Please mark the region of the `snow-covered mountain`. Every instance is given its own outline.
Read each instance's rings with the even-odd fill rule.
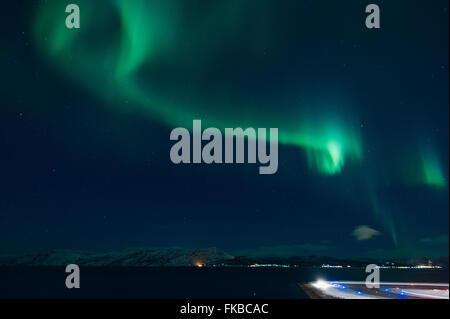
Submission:
[[[56,250],[40,253],[10,256],[0,256],[0,266],[64,266],[70,264],[74,264],[88,266],[122,266],[141,267],[164,266],[194,266],[226,263],[235,258],[214,248],[195,250],[190,250],[174,247],[175,248],[148,249],[150,248],[128,249],[120,252],[100,253],[66,250]]]
[[[341,259],[324,256],[292,256],[278,257],[247,255],[232,256],[215,248],[199,249],[195,250],[175,247],[167,248],[145,248],[129,249],[118,252],[98,253],[68,250],[53,250],[46,252],[8,256],[0,256],[0,266],[65,266],[69,264],[76,264],[82,266],[153,267],[168,266],[180,267],[217,265],[236,266],[247,266],[255,264],[266,264],[293,265],[307,267],[320,266],[324,264],[341,265],[350,265],[354,267],[364,267],[371,263],[382,265],[388,261],[392,264],[399,265],[413,266],[421,264],[428,264],[430,258],[377,260],[357,259]],[[448,257],[431,259],[432,263],[448,269]]]

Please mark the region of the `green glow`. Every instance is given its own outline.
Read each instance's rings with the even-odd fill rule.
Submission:
[[[339,166],[342,161],[341,152],[341,148],[340,144],[334,141],[330,141],[327,145],[328,150],[331,156],[333,161],[333,165],[336,167]]]
[[[422,158],[422,181],[427,185],[433,186],[435,187],[442,188],[446,187],[447,183],[446,179],[443,172],[441,165],[437,156],[435,152],[428,151],[423,153]]]
[[[369,192],[373,212],[377,221],[381,223],[384,227],[384,228],[389,234],[392,239],[395,246],[399,245],[398,244],[398,238],[397,233],[394,222],[392,218],[392,214],[389,211],[386,206],[381,204],[380,200],[375,191],[371,188]]]
[[[176,79],[187,76],[194,87],[205,80],[199,71],[209,70],[207,49],[217,47],[216,34],[209,34],[207,40],[194,34],[186,35],[178,23],[182,20],[183,5],[178,1],[111,0],[98,3],[79,0],[82,17],[82,27],[78,30],[67,30],[61,20],[64,4],[59,1],[50,1],[41,7],[35,19],[35,42],[42,53],[74,80],[122,112],[141,112],[172,127],[179,126],[190,127],[193,119],[201,119],[205,125],[221,128],[230,127],[278,127],[280,143],[303,148],[306,152],[310,168],[324,174],[337,174],[342,172],[346,159],[361,160],[361,144],[358,135],[351,127],[351,121],[338,119],[330,120],[329,108],[310,98],[311,105],[302,104],[288,114],[279,111],[287,108],[272,104],[262,105],[240,99],[229,100],[227,92],[210,98],[191,96],[189,91],[178,88]],[[225,8],[220,8],[219,21],[204,20],[191,22],[201,30],[207,30],[212,26],[220,27],[223,37],[231,37],[239,32],[239,16],[246,6],[245,2],[232,0]],[[169,67],[175,67],[174,84],[168,86],[167,92],[162,93],[157,89],[152,70],[167,64],[169,73],[174,71]],[[104,35],[114,32],[114,28],[119,29],[111,39]],[[262,39],[255,39],[253,46],[259,45]],[[291,106],[294,102],[285,100],[284,105]],[[199,56],[192,61],[185,56]],[[317,116],[311,118],[311,112]],[[186,43],[193,43],[189,48]]]
[[[317,148],[308,148],[307,152],[308,156],[308,160],[310,167],[315,168],[320,172],[327,174],[333,174],[340,173],[344,165],[344,160],[342,154],[342,145],[335,141],[330,141],[324,144],[325,147],[322,149],[318,143]]]
[[[362,160],[362,154],[361,143],[358,135],[355,132],[344,129],[349,126],[343,123],[347,123],[337,116],[332,116],[331,112],[326,114],[327,120],[321,117],[317,118],[305,117],[301,124],[302,132],[295,135],[295,140],[292,144],[300,145],[306,149],[309,167],[323,174],[327,174],[331,175],[341,173],[343,169],[347,159],[354,160]],[[285,142],[291,143],[290,137],[285,137]]]
[[[422,142],[418,148],[418,150],[415,150],[416,156],[410,156],[403,169],[403,179],[410,185],[424,185],[438,189],[445,189],[447,186],[447,174],[436,149],[431,142]]]

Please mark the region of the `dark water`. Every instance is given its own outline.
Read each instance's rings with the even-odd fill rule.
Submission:
[[[287,298],[307,298],[296,284],[317,280],[319,278],[327,280],[347,280],[364,281],[366,276],[365,270],[361,268],[346,269],[290,268],[285,269],[275,268],[135,268],[103,268],[81,267],[81,288],[68,290],[65,285],[66,274],[63,267],[30,267],[28,268],[0,268],[0,298],[178,298],[189,299],[204,298],[266,298],[270,299]],[[443,282],[448,283],[449,275],[448,270],[403,270],[381,269],[381,281],[420,282]]]

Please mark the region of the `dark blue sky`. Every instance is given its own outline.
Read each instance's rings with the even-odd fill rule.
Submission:
[[[126,81],[116,83],[123,90],[116,94],[102,73],[101,60],[116,48],[124,23],[119,17],[122,12],[110,5],[105,9],[92,5],[99,12],[98,25],[90,25],[87,17],[75,46],[56,55],[50,53],[52,32],[44,28],[37,33],[36,14],[51,12],[55,1],[4,4],[2,23],[2,99],[0,114],[0,253],[54,249],[118,250],[130,247],[180,246],[193,248],[214,247],[233,253],[245,252],[276,255],[318,255],[390,257],[448,255],[448,156],[449,144],[448,1],[377,1],[382,11],[381,30],[367,30],[364,25],[365,1],[262,1],[245,3],[230,24],[224,17],[238,7],[235,1],[207,3],[197,0],[190,6],[171,1],[172,7],[160,9],[159,17],[178,19],[160,22],[155,28],[174,25],[171,36],[177,40],[141,66],[135,79],[163,105],[177,108],[162,117],[131,95]],[[248,117],[269,127],[293,128],[293,115],[301,114],[299,123],[306,123],[321,134],[330,125],[357,138],[362,155],[356,159],[349,158],[340,172],[326,175],[310,166],[308,146],[281,142],[278,173],[272,176],[259,175],[256,165],[173,165],[169,157],[171,131],[185,113],[207,118],[231,118],[236,125],[246,126]],[[148,21],[141,26],[143,44],[150,33]],[[358,227],[369,232],[371,238],[363,239],[354,234]],[[90,67],[92,78],[81,71]]]

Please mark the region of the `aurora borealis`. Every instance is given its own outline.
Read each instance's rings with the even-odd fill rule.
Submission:
[[[116,1],[94,5],[89,0],[79,5],[87,9],[83,21],[85,27],[78,32],[70,31],[57,19],[65,3],[57,2],[45,8],[38,15],[36,23],[36,41],[46,55],[57,62],[67,73],[102,97],[112,100],[130,100],[125,106],[120,103],[116,107],[136,107],[147,115],[156,118],[168,126],[187,125],[196,117],[200,117],[215,127],[244,126],[262,127],[269,124],[281,129],[280,138],[282,143],[301,147],[307,150],[310,165],[321,173],[330,174],[340,173],[346,158],[358,160],[361,156],[361,147],[358,134],[350,123],[333,115],[330,106],[321,104],[317,96],[308,101],[292,106],[292,99],[302,99],[302,94],[280,103],[279,99],[270,103],[262,102],[266,111],[258,112],[261,103],[249,102],[237,92],[234,100],[227,103],[222,102],[228,93],[225,82],[211,88],[219,94],[215,97],[202,96],[201,91],[208,76],[197,70],[211,70],[213,62],[208,61],[208,57],[231,44],[224,42],[211,45],[210,40],[213,36],[207,37],[204,42],[196,37],[195,30],[206,30],[211,21],[198,21],[191,32],[178,29],[177,21],[188,19],[182,13],[192,5],[173,1],[159,2],[139,0],[133,1]],[[251,8],[250,4],[242,1],[232,1],[225,6],[232,16],[220,12],[222,21],[212,23],[223,29],[223,36],[232,40],[239,30],[236,25]],[[168,67],[161,72],[172,72],[175,84],[170,82],[163,89],[164,94],[153,86],[153,66],[162,65]],[[90,45],[96,31],[100,38],[105,30],[98,26],[99,21],[110,27],[107,32],[113,32],[113,41],[100,48]],[[181,78],[186,78],[194,93],[184,92],[184,88],[179,89],[177,81]],[[253,39],[244,37],[245,50],[256,50]],[[197,69],[190,69],[184,56],[193,56]],[[276,108],[286,109],[293,108],[288,114],[280,114]],[[256,63],[247,67],[257,69],[263,67],[265,63]],[[190,50],[184,47],[186,41],[193,42]],[[274,41],[269,36],[263,35],[264,41]],[[267,28],[266,22],[262,22],[261,28]],[[214,103],[214,111],[207,110]],[[221,10],[223,4],[212,10]],[[76,71],[71,69],[73,64],[77,65]]]
[[[399,18],[403,4],[379,1],[383,11],[383,27],[379,30],[364,29],[364,2],[338,4],[331,1],[219,1],[141,0],[75,1],[81,7],[81,29],[69,31],[64,24],[66,1],[34,1],[15,23],[3,60],[18,59],[20,67],[5,66],[2,78],[8,79],[7,90],[7,105],[2,108],[3,140],[10,155],[5,167],[23,167],[22,159],[27,149],[39,150],[36,161],[25,164],[23,186],[8,168],[2,193],[15,192],[13,196],[5,196],[0,207],[5,224],[16,225],[0,236],[0,242],[27,248],[27,239],[17,239],[13,231],[24,220],[34,246],[46,247],[55,242],[69,248],[111,249],[120,246],[217,246],[232,250],[284,245],[304,248],[308,254],[329,253],[360,255],[383,252],[401,255],[442,254],[449,245],[434,247],[423,245],[423,239],[448,236],[448,3],[442,0],[427,6],[422,0]],[[277,175],[266,180],[253,175],[247,166],[173,168],[168,158],[169,131],[176,126],[191,127],[194,118],[214,127],[279,127],[280,165]],[[370,225],[383,234],[375,240],[357,242],[348,235],[359,225]],[[27,204],[34,206],[42,220],[32,223],[26,216],[31,213]],[[26,126],[7,120],[19,114],[28,121]],[[18,204],[17,193],[35,200]],[[118,233],[123,240],[102,240]],[[15,137],[25,148],[16,149]],[[59,228],[69,227],[67,237]],[[85,237],[78,246],[76,237]],[[73,217],[78,221],[67,227]]]

